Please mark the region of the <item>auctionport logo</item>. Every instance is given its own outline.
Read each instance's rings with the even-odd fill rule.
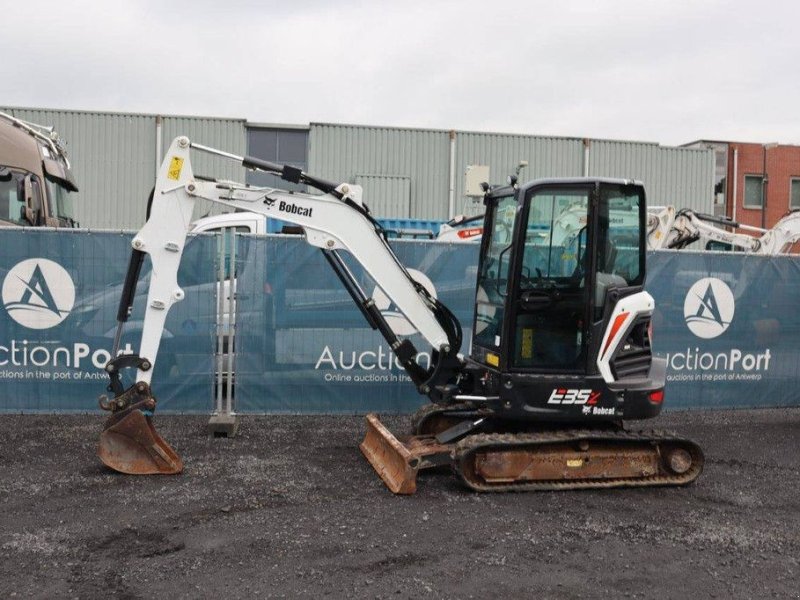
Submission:
[[[14,321],[27,328],[40,330],[51,328],[59,324],[69,315],[75,300],[75,286],[68,272],[58,264],[50,260],[42,258],[30,258],[17,263],[6,275],[2,288],[2,299],[5,310]]]
[[[684,315],[687,326],[697,337],[708,339],[716,338],[727,330],[733,318],[735,309],[735,303],[733,295],[727,284],[719,279],[710,277],[701,279],[690,288],[685,299],[684,308]]]

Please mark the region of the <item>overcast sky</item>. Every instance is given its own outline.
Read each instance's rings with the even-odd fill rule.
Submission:
[[[284,123],[334,122],[654,141],[674,145],[702,138],[800,144],[800,2],[675,0],[457,1],[360,2],[353,0],[262,2],[235,0],[90,1],[48,2],[4,2],[0,48],[0,105],[237,117],[257,122]]]

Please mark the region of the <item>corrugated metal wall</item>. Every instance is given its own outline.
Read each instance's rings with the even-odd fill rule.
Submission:
[[[672,204],[705,212],[713,212],[713,186],[714,160],[712,151],[660,146],[654,143],[590,140],[587,153],[582,139],[455,131],[454,188],[454,213],[474,214],[483,211],[482,204],[464,196],[466,168],[470,165],[489,165],[491,184],[502,184],[523,159],[530,163],[520,174],[521,181],[542,177],[580,176],[584,175],[632,178],[644,181],[651,205]],[[366,177],[410,177],[410,214],[404,216],[420,219],[444,219],[449,218],[450,132],[444,131],[312,123],[310,127],[308,171],[328,179],[355,182]],[[365,200],[378,217],[397,217],[395,204],[365,195]]]
[[[699,212],[713,213],[714,161],[713,151],[683,148],[666,147],[653,144],[613,141],[592,141],[589,150],[589,175],[638,179],[644,182],[649,205],[673,205],[679,208],[689,207]]]
[[[309,127],[307,171],[326,179],[365,183],[368,193],[364,199],[377,217],[448,219],[451,150],[450,131],[313,123]],[[156,115],[129,114],[40,109],[6,108],[2,110],[29,121],[55,126],[66,142],[80,190],[75,202],[76,216],[82,226],[93,228],[138,229],[144,221],[146,199],[154,181],[156,166]],[[711,150],[665,147],[651,143],[591,140],[588,149],[588,175],[635,178],[645,182],[650,204],[672,204],[705,212],[713,212],[714,156]],[[587,167],[582,139],[456,131],[454,149],[454,214],[482,212],[482,205],[464,197],[465,172],[468,165],[484,164],[489,166],[491,183],[504,183],[522,159],[530,163],[521,175],[522,181],[539,177],[583,175]],[[247,154],[246,121],[237,119],[167,116],[161,120],[162,154],[177,135],[188,135],[192,140],[237,154]],[[244,181],[244,170],[231,161],[195,152],[193,166],[198,174]],[[211,207],[200,201],[194,216],[208,213]]]
[[[411,183],[410,177],[402,176],[370,175],[357,175],[354,182],[363,188],[364,199],[373,214],[386,218],[406,218],[410,213]]]
[[[310,127],[308,153],[308,172],[323,178],[355,183],[357,177],[372,176],[388,176],[394,178],[408,178],[410,185],[410,214],[405,216],[422,219],[446,219],[449,179],[449,133],[444,131],[312,123]],[[378,206],[382,203],[365,195],[364,199],[368,206]],[[395,216],[381,214],[373,209],[375,216]]]
[[[529,165],[520,172],[520,181],[544,177],[573,177],[582,175],[583,147],[580,139],[544,137],[472,132],[457,132],[455,140],[455,205],[454,209],[456,214],[476,214],[484,212],[482,202],[464,196],[465,174],[468,165],[488,165],[490,169],[490,184],[505,184],[509,175],[514,173],[521,160],[527,160]]]
[[[80,190],[74,201],[76,217],[82,227],[97,229],[139,229],[145,221],[146,201],[155,181],[156,167],[156,115],[18,108],[0,108],[2,111],[27,121],[54,127],[67,144],[68,155]],[[244,120],[191,117],[164,117],[162,128],[162,144],[164,153],[173,138],[179,135],[188,135],[193,140],[239,154],[244,154],[246,145]],[[196,153],[195,171],[201,174],[209,174],[243,181],[244,170],[229,161]],[[209,211],[207,206],[199,205],[195,216]]]

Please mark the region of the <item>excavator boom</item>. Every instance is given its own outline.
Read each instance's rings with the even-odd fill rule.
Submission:
[[[182,467],[177,455],[152,427],[152,415],[157,402],[149,387],[167,315],[171,307],[185,297],[178,283],[177,275],[196,199],[201,198],[237,209],[254,212],[297,224],[304,229],[307,243],[320,248],[370,325],[384,336],[413,380],[421,389],[432,390],[448,380],[461,364],[457,356],[461,343],[460,326],[454,316],[409,275],[380,232],[380,227],[362,203],[360,187],[348,184],[336,184],[314,178],[292,167],[277,165],[249,157],[240,157],[190,142],[186,137],[174,139],[159,170],[147,224],[133,237],[131,257],[117,316],[118,327],[111,360],[105,368],[112,379],[108,390],[114,393],[113,399],[101,398],[100,407],[112,412],[101,438],[98,454],[109,467],[125,473],[178,473]],[[277,174],[288,180],[313,186],[325,193],[321,197],[270,188],[258,188],[230,182],[200,180],[193,176],[190,154],[192,149],[224,156],[249,167]],[[362,291],[339,254],[344,249],[356,258],[431,346],[434,364],[426,371],[415,361],[418,352],[410,341],[399,339],[370,298]],[[149,255],[152,267],[138,355],[118,355],[123,328],[131,312],[138,278],[145,255]],[[128,390],[121,386],[120,372],[124,369],[136,369],[135,382]]]

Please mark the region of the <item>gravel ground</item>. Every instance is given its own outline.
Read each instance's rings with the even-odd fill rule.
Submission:
[[[447,472],[421,475],[417,496],[396,498],[386,490],[356,449],[363,432],[362,417],[241,417],[240,435],[233,439],[207,438],[205,417],[157,416],[157,427],[185,459],[186,471],[180,476],[138,478],[111,473],[96,460],[94,446],[102,425],[102,416],[0,416],[0,597],[85,598],[309,597],[440,598],[532,597],[551,598],[800,598],[800,408],[756,411],[670,412],[655,421],[657,428],[671,428],[698,441],[707,453],[706,469],[697,482],[688,488],[481,495],[464,490]],[[385,419],[394,431],[406,431],[407,418]]]

